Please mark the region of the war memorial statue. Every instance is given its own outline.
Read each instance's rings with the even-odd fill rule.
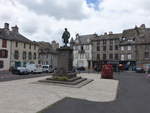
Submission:
[[[67,29],[66,27],[65,30],[62,36],[63,41],[65,45],[66,48],[67,46],[68,41],[69,43],[70,34]]]
[[[65,28],[65,30],[62,36],[63,41],[65,45],[61,47],[56,50],[58,54],[57,61],[57,67],[56,71],[52,74],[52,77],[48,78],[47,78],[44,80],[39,80],[39,82],[51,83],[56,85],[60,85],[70,87],[79,88],[89,83],[94,80],[83,78],[79,76],[76,75],[78,74],[74,71],[73,70],[73,49],[71,47],[67,46],[68,42],[69,42],[70,34],[67,30],[67,28]]]
[[[75,76],[77,74],[73,73],[72,74],[73,66],[73,49],[72,49],[68,46],[67,45],[69,42],[70,34],[68,30],[67,29],[66,27],[65,30],[62,35],[62,39],[63,39],[64,46],[61,47],[57,49],[58,54],[57,67],[56,73],[53,75],[58,76],[64,76],[64,75],[70,78],[71,77]]]

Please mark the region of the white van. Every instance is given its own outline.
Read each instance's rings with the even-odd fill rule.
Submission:
[[[45,72],[49,73],[50,71],[50,66],[48,65],[42,65],[43,72]]]
[[[43,71],[43,72],[52,73],[55,71],[55,68],[52,67],[52,65],[42,65]]]
[[[26,67],[29,71],[31,73],[42,73],[43,72],[42,67],[41,65],[31,64],[27,64]]]

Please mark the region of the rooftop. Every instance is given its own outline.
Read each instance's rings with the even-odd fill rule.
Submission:
[[[8,25],[7,27],[5,26],[4,28],[0,28],[0,39],[4,39],[9,40],[23,42],[27,43],[31,43],[33,42],[18,32],[18,27],[14,26],[16,27],[11,27],[14,29],[10,30],[9,29],[9,24],[8,23],[4,23]]]

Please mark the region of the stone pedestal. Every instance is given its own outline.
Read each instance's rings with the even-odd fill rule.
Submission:
[[[59,66],[56,68],[60,69],[64,68],[62,69],[66,72],[71,72],[73,68],[73,49],[72,49],[69,47],[60,47],[62,48],[58,48],[57,50],[59,54],[58,58],[58,62],[57,66]]]
[[[59,53],[58,60],[58,64],[57,64],[58,66],[56,71],[53,75],[53,76],[44,80],[39,80],[39,82],[49,83],[53,83],[51,84],[56,85],[68,87],[79,88],[93,81],[94,80],[89,79],[76,76],[76,72],[73,71],[73,50],[69,47],[62,47],[58,49],[57,48],[58,55]]]
[[[52,75],[57,76],[65,76],[69,78],[76,77],[76,73],[74,72],[73,71],[73,49],[72,49],[69,47],[62,47],[57,49],[58,54],[57,69],[55,73]]]

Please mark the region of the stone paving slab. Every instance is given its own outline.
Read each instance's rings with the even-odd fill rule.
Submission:
[[[65,97],[71,97],[75,98],[84,99],[92,101],[102,102],[113,101],[116,97],[118,82],[117,80],[100,79],[99,74],[87,74],[83,73],[85,74],[79,74],[79,76],[86,77],[92,79],[94,79],[94,81],[81,88],[73,88],[58,86],[49,85],[41,84],[35,84],[33,83],[37,81],[48,77],[43,77],[27,79],[18,80],[5,82],[1,82],[0,85],[0,113],[35,113],[40,110],[51,104],[55,103],[55,102],[64,98]]]

